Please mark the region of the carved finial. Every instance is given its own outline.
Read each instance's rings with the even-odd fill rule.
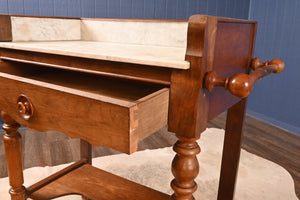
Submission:
[[[251,68],[254,70],[258,69],[265,66],[274,66],[273,74],[274,73],[280,73],[284,70],[285,66],[284,62],[282,60],[278,59],[274,59],[269,62],[270,61],[267,61],[264,63],[259,60],[260,59],[256,57],[256,58],[253,59],[251,64]]]

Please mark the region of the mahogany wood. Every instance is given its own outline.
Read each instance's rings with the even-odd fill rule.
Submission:
[[[85,160],[81,160],[61,170],[34,184],[27,188],[26,189],[26,198],[30,197],[32,194],[33,193],[44,187],[60,178],[64,176],[70,172],[86,164]]]
[[[256,22],[251,21],[195,15],[190,17],[188,26],[186,60],[190,62],[190,69],[183,70],[75,57],[18,50],[0,48],[0,94],[6,94],[0,97],[0,110],[4,110],[3,115],[6,124],[2,127],[6,130],[5,141],[10,178],[12,200],[24,200],[25,189],[22,185],[23,181],[20,142],[20,136],[17,131],[20,124],[37,131],[58,130],[74,138],[80,138],[80,162],[52,176],[29,188],[27,196],[38,200],[51,198],[74,193],[83,195],[83,199],[102,199],[106,200],[125,199],[161,199],[188,200],[194,199],[193,194],[197,187],[193,179],[198,175],[199,165],[196,156],[201,150],[196,141],[206,128],[207,122],[222,112],[229,108],[219,190],[219,199],[232,199],[234,194],[234,186],[239,157],[241,132],[246,100],[235,97],[222,88],[216,88],[210,93],[205,90],[204,77],[207,72],[214,71],[220,78],[213,77],[208,89],[223,84],[223,78],[240,73],[248,73],[255,39]],[[169,130],[175,133],[179,140],[174,146],[176,154],[172,164],[172,171],[175,178],[171,183],[174,193],[171,197],[140,185],[91,167],[91,144],[106,146],[127,153],[136,152],[138,142],[167,124],[167,111]],[[243,75],[255,80],[272,71],[281,71],[271,66],[280,65],[277,61],[262,63],[256,60],[252,67],[256,68],[263,67],[254,71],[251,75]],[[10,17],[0,15],[0,41],[11,40],[9,31]],[[26,101],[18,99],[21,95],[26,95]],[[5,29],[1,28],[3,24],[8,24]]]
[[[89,77],[89,81],[82,76],[77,79],[75,78],[68,79],[68,76],[61,76],[62,80],[54,73],[57,78],[44,79],[42,81],[16,76],[5,73],[0,73],[1,86],[0,93],[6,93],[6,99],[0,98],[0,109],[9,112],[22,125],[38,131],[57,130],[65,133],[73,138],[80,138],[89,142],[95,145],[107,146],[126,153],[132,153],[137,150],[138,142],[164,126],[167,122],[168,100],[169,90],[150,86],[145,86],[124,82],[108,80],[103,82],[103,78],[97,85],[97,78]],[[15,103],[20,94],[26,94],[30,99],[36,111],[30,120],[25,120],[20,115]],[[87,88],[99,88],[98,85],[102,85],[99,95],[90,92],[94,90],[84,92],[84,88],[88,85],[91,85]],[[54,84],[46,83],[55,80]],[[89,134],[85,134],[88,126]],[[88,118],[84,113],[88,112]],[[67,81],[66,85],[64,85],[64,81]],[[9,91],[5,88],[11,88]],[[44,76],[40,74],[40,78]],[[56,123],[48,123],[52,121]],[[103,130],[99,133],[99,129]]]
[[[252,55],[256,29],[256,23],[251,21],[236,20],[232,19],[217,18],[206,16],[191,16],[189,20],[187,44],[186,60],[190,62],[190,70],[184,71],[176,70],[172,70],[171,81],[169,120],[168,122],[169,130],[186,137],[195,137],[199,136],[206,126],[207,122],[240,100],[224,90],[216,89],[211,94],[202,89],[204,87],[203,82],[198,80],[203,80],[206,72],[213,70],[217,72],[222,77],[230,75],[234,75],[241,72],[246,73],[249,71],[249,67]],[[226,48],[226,53],[223,52]]]
[[[213,58],[213,64],[212,68],[207,69],[206,73],[212,70],[216,72],[221,78],[225,78],[228,76],[232,76],[238,73],[249,73],[249,66],[251,62],[252,56],[254,49],[254,45],[256,30],[256,22],[247,21],[249,22],[242,21],[238,22],[231,20],[225,20],[219,19],[217,26],[216,35]],[[208,99],[209,103],[208,120],[212,119],[229,108],[241,99],[234,96],[229,92],[222,88],[215,88],[213,92],[207,94]]]
[[[178,136],[179,140],[175,143],[173,149],[177,153],[173,160],[172,165],[172,172],[175,178],[171,181],[171,186],[175,193],[172,195],[172,199],[177,200],[194,200],[193,194],[197,189],[197,185],[194,180],[197,176],[199,172],[199,164],[196,156],[200,153],[200,148],[196,142],[197,138],[190,139]]]
[[[92,164],[92,145],[86,141],[85,141],[81,139],[80,140],[80,154],[81,160],[85,160],[87,164]]]
[[[169,119],[168,123],[169,131],[177,133],[178,135],[192,138],[199,137],[200,133],[204,131],[206,127],[208,107],[208,103],[205,95],[205,91],[202,88],[202,81],[206,71],[207,66],[205,66],[210,64],[207,58],[211,55],[204,56],[205,53],[210,54],[211,49],[204,52],[204,45],[211,44],[215,42],[206,35],[214,32],[210,29],[215,29],[214,18],[197,15],[190,17],[189,21],[187,43],[186,60],[190,62],[190,69],[185,71],[179,70],[173,70],[171,77],[170,98],[169,115]],[[214,46],[212,45],[208,45],[207,48]],[[214,38],[213,34],[210,38]],[[213,21],[210,23],[207,21]]]
[[[264,63],[260,62],[258,58],[254,58],[252,62],[252,65],[251,65],[254,70],[250,75],[242,74],[237,74],[232,77],[228,77],[225,79],[220,78],[216,75],[215,71],[211,71],[206,74],[205,79],[205,88],[210,92],[212,92],[215,87],[224,87],[225,89],[230,91],[232,95],[233,95],[240,98],[244,98],[250,95],[252,91],[254,83],[260,80],[271,73],[281,73],[284,69],[285,65],[284,65],[283,61],[279,60],[280,59],[275,59],[270,62],[268,62]]]
[[[21,76],[23,76],[27,74],[29,77],[29,74],[35,74],[39,69],[32,65],[26,65],[21,63],[17,63],[5,62],[4,61],[0,59],[0,72],[16,75]],[[22,70],[25,68],[27,70]]]
[[[285,66],[284,62],[282,60],[278,59],[274,59],[269,62],[270,61],[267,61],[264,63],[259,60],[259,58],[255,58],[252,60],[251,67],[254,70],[258,70],[256,69],[261,68],[265,66],[269,66],[273,69],[272,73],[280,73],[284,70]]]
[[[21,136],[17,130],[19,129],[20,125],[5,112],[1,111],[1,116],[4,122],[5,122],[3,126],[2,127],[6,132],[3,139],[4,139],[5,150],[6,154],[8,171],[9,177],[9,182],[11,187],[9,191],[9,192],[11,196],[11,200],[24,200],[25,198],[25,188],[23,185],[24,181],[23,176],[22,157],[21,146]]]
[[[163,68],[133,64],[114,62],[105,61],[75,57],[50,54],[34,52],[15,50],[10,49],[0,48],[0,58],[4,61],[16,61],[14,62],[33,64],[39,66],[45,66],[47,67],[63,69],[81,72],[85,73],[94,74],[116,78],[126,79],[164,85],[170,85],[170,78],[171,70],[167,68]]]
[[[17,108],[19,111],[20,116],[25,120],[29,120],[33,117],[34,113],[34,109],[32,104],[29,98],[24,95],[20,95],[17,100]]]
[[[29,195],[29,197],[38,200],[44,200],[69,194],[82,194],[86,197],[91,199],[112,200],[120,199],[125,200],[142,200],[151,200],[155,199],[160,200],[169,200],[170,196],[149,188],[125,179],[121,177],[112,174],[93,167],[88,164],[86,164],[72,171],[53,182],[50,183],[39,190]],[[85,180],[84,184],[81,180]]]
[[[83,160],[85,160],[85,163],[92,165],[92,152],[93,146],[89,143],[88,142],[81,139],[80,140],[80,158]],[[92,200],[84,196],[82,196],[82,200]]]
[[[169,131],[175,132],[178,137],[194,139],[198,137],[205,129],[208,121],[239,101],[239,99],[231,96],[224,91],[216,91],[210,94],[203,90],[204,86],[204,76],[207,71],[214,70],[220,72],[223,76],[227,74],[234,74],[238,72],[248,72],[253,50],[253,45],[255,37],[256,23],[248,21],[237,21],[230,19],[223,19],[197,15],[191,17],[189,20],[187,44],[186,60],[190,62],[190,70],[185,71],[173,70],[171,76],[170,99],[169,119],[168,123],[169,127]],[[173,181],[171,185],[174,191],[173,199],[193,199],[192,194],[194,191],[191,185],[193,178],[186,175],[189,182],[189,187],[180,184],[185,181]],[[175,174],[175,180],[177,175],[181,173],[187,173],[187,169],[181,169],[178,167]],[[190,168],[198,168],[194,164],[190,164]],[[233,35],[238,35],[243,37],[233,37]],[[185,193],[182,188],[188,188]],[[182,162],[179,166],[183,167]],[[226,54],[223,53],[226,48]],[[185,157],[181,156],[182,160]]]
[[[234,193],[236,180],[238,169],[242,141],[242,137],[243,127],[246,111],[247,99],[243,99],[229,109],[228,108],[224,140],[223,151],[220,178],[219,183],[218,196],[218,200],[229,200],[234,199]]]
[[[4,15],[0,14],[0,41],[12,41],[11,19],[9,15]]]

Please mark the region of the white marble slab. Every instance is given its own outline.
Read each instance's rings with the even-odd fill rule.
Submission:
[[[165,67],[183,69],[188,69],[190,65],[187,61],[184,60],[185,56],[186,48],[178,47],[167,47],[163,46],[143,45],[127,44],[113,43],[97,42],[87,41],[61,41],[57,42],[53,41],[47,42],[1,42],[0,47],[2,47],[14,49],[31,51],[47,53],[63,55],[80,57],[96,59],[112,61],[132,63]]]
[[[123,43],[135,44],[148,45],[161,46],[186,47],[187,33],[188,22],[182,21],[158,21],[122,20],[118,21],[116,20],[94,19],[82,19],[81,22],[81,30],[82,40],[88,40],[104,42]]]
[[[47,18],[25,17],[15,17],[11,16],[12,28],[12,35],[13,41],[50,41],[73,40],[80,40],[81,38],[80,24],[80,20],[72,19],[67,19]]]

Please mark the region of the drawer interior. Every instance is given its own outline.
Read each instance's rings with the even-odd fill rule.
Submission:
[[[0,72],[22,77],[27,79],[39,81],[69,88],[75,89],[86,92],[105,96],[113,98],[132,102],[136,101],[165,87],[160,85],[130,81],[125,79],[115,79],[97,75],[78,72],[61,69],[25,64],[6,62],[0,62]]]
[[[27,128],[42,132],[50,130],[60,131],[68,135],[72,138],[81,138],[96,146],[104,146],[112,148],[125,153],[131,153],[136,151],[138,142],[142,140],[167,124],[169,96],[169,89],[162,85],[145,83],[123,79],[119,79],[92,74],[85,73],[34,65],[12,62],[0,62],[0,94],[6,94],[0,100],[0,109],[7,111],[14,119]],[[33,105],[34,111],[33,117],[28,121],[24,120],[20,115],[16,105],[16,101],[20,95],[24,95],[28,97]]]

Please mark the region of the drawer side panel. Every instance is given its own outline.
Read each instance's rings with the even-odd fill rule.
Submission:
[[[163,127],[167,124],[168,115],[169,93],[169,88],[164,88],[140,100],[140,102],[135,106],[131,108],[130,112],[132,112],[131,117],[131,126],[130,130],[131,146],[131,153],[136,151],[138,142],[149,136]]]

